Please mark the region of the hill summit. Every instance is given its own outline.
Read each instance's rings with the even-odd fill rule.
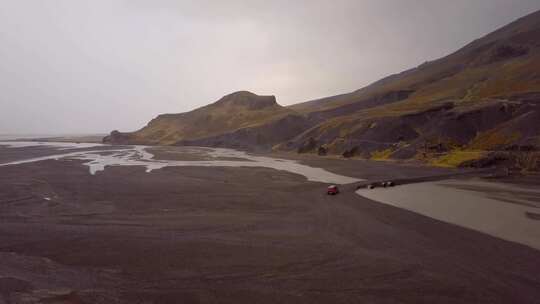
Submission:
[[[279,105],[274,96],[262,96],[246,91],[240,91],[225,96],[213,103],[186,113],[160,115],[151,121],[143,129],[130,133],[122,133],[114,130],[109,136],[104,138],[104,142],[122,144],[177,145],[195,145],[221,147],[250,148],[262,148],[267,149],[278,143],[291,138],[308,127],[306,119],[292,110]]]
[[[219,100],[214,103],[214,105],[219,106],[223,106],[244,107],[249,110],[260,110],[265,108],[279,106],[276,101],[275,96],[260,96],[248,91],[238,91],[223,97]]]

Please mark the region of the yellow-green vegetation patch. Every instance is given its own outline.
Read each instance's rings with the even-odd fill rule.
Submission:
[[[394,151],[392,148],[388,148],[388,149],[380,151],[375,151],[371,153],[371,159],[380,161],[383,160],[389,160]]]
[[[431,164],[435,166],[446,167],[457,167],[467,161],[475,160],[480,159],[486,155],[485,151],[461,150],[454,150],[444,155],[430,161],[430,165]]]
[[[497,130],[493,130],[479,134],[472,141],[469,146],[472,150],[489,150],[494,149],[498,147],[510,144],[518,139],[522,136],[517,132],[510,134],[506,134],[502,132]]]

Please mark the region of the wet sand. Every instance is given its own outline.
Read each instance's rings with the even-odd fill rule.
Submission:
[[[234,157],[213,157],[210,155],[205,153],[201,153],[201,151],[206,151],[210,152],[212,150],[210,148],[196,147],[161,147],[158,146],[154,147],[150,147],[146,150],[153,154],[153,159],[160,160],[188,161],[200,161],[217,160],[240,161],[250,161],[246,158]]]
[[[146,173],[144,168],[135,166],[110,167],[91,176],[83,160],[50,160],[0,168],[0,302],[23,303],[225,303],[538,303],[540,299],[540,251],[360,197],[351,190],[336,196],[324,195],[326,184],[308,181],[300,175],[266,168],[202,167],[168,167]],[[385,178],[428,175],[430,168],[350,162],[346,167],[359,178]],[[320,161],[321,166],[335,173],[343,174],[337,163]],[[17,154],[19,158],[37,154],[32,148],[20,148]],[[0,148],[0,163],[12,157]],[[437,168],[432,174],[442,173]]]

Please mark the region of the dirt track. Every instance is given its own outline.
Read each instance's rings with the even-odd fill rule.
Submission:
[[[24,303],[46,299],[53,303],[540,303],[540,252],[535,250],[364,199],[349,191],[332,198],[324,194],[325,184],[304,181],[301,176],[263,168],[170,167],[147,173],[141,167],[124,167],[110,168],[93,176],[77,161],[48,161],[0,168],[0,303]],[[430,169],[398,166],[372,165],[360,167],[363,175],[385,178],[428,174]]]

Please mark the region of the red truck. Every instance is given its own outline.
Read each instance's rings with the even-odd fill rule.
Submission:
[[[327,188],[327,194],[330,195],[335,195],[339,193],[339,190],[337,186],[336,185],[332,185]]]

